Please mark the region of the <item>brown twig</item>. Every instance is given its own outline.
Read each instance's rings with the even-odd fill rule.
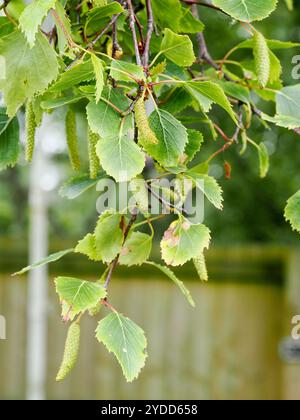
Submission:
[[[145,68],[147,68],[149,63],[150,44],[154,28],[154,21],[152,7],[151,0],[146,0],[146,5],[148,21],[147,32],[144,50],[143,59],[143,64]]]
[[[124,233],[123,243],[122,245],[123,247],[132,227],[137,217],[138,211],[135,207],[132,211],[132,214]],[[117,266],[119,261],[120,255],[119,253],[117,256],[111,264],[104,286],[105,289],[107,289],[110,283],[113,273]]]
[[[142,65],[139,48],[137,36],[135,26],[136,18],[135,20],[135,15],[133,7],[132,2],[131,0],[127,0],[129,15],[129,24],[132,34],[136,58],[136,61],[137,65],[141,66]]]
[[[223,11],[223,10],[216,6],[215,5],[206,3],[201,1],[195,0],[179,0],[182,2],[188,5],[192,5],[198,6],[196,5],[212,9],[222,13],[228,16],[229,16],[229,14]]]

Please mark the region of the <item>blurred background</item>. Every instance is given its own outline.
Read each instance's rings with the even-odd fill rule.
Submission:
[[[79,362],[73,374],[62,385],[54,382],[62,356],[67,329],[60,317],[60,305],[54,290],[53,277],[64,274],[86,279],[97,279],[102,268],[74,254],[45,269],[38,270],[29,277],[10,277],[12,273],[27,265],[29,260],[36,260],[46,252],[54,252],[71,247],[87,232],[92,230],[98,217],[95,204],[99,193],[92,189],[73,201],[59,197],[58,191],[62,183],[72,176],[65,147],[64,116],[60,112],[47,115],[39,132],[36,158],[31,170],[22,160],[16,168],[0,172],[0,314],[6,318],[6,340],[0,340],[0,399],[46,398],[51,399],[300,399],[300,344],[290,339],[293,315],[300,314],[300,238],[284,220],[283,211],[287,199],[300,188],[300,138],[276,127],[267,130],[257,121],[253,124],[251,136],[257,142],[264,142],[270,154],[271,168],[267,179],[260,180],[256,151],[250,148],[243,156],[239,156],[239,147],[230,149],[211,167],[211,174],[217,177],[224,191],[225,207],[221,214],[208,204],[205,210],[205,223],[212,231],[213,243],[208,255],[209,283],[201,285],[191,265],[176,271],[191,290],[197,305],[195,309],[190,308],[174,285],[149,269],[118,269],[111,285],[111,303],[140,325],[148,337],[148,361],[139,379],[132,384],[127,384],[116,361],[94,338],[97,319],[84,320]],[[244,29],[210,10],[202,10],[201,18],[207,26],[206,35],[212,54],[217,60],[247,35]],[[268,38],[300,42],[300,1],[296,0],[294,12],[287,11],[285,1],[281,0],[277,12],[257,26]],[[279,51],[284,69],[283,79],[286,84],[299,83],[292,79],[292,57],[300,53],[300,49]],[[214,108],[216,120],[229,135],[233,126],[219,109]],[[159,239],[169,220],[156,224],[157,235],[153,258],[159,259]],[[84,138],[86,129],[83,109],[77,108],[77,119],[80,136]],[[200,157],[201,161],[219,147],[207,138]],[[227,181],[224,172],[224,160],[232,164],[232,177]],[[274,104],[264,102],[260,107],[272,114]]]

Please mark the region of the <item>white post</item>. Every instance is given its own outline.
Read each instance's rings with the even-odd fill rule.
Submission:
[[[47,265],[30,272],[29,276],[28,295],[28,309],[27,350],[27,400],[41,400],[45,399],[45,387],[47,355],[47,304],[48,274]],[[31,166],[29,194],[30,222],[29,247],[30,263],[36,262],[47,256],[48,252],[48,228],[47,205],[46,194],[42,187],[41,182],[46,166],[46,155],[39,143],[36,148],[34,158]],[[38,131],[42,133],[43,127]]]

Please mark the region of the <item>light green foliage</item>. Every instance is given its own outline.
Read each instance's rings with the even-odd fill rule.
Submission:
[[[150,116],[149,121],[150,127],[158,140],[158,144],[153,144],[149,142],[145,142],[143,138],[140,138],[141,143],[147,153],[154,157],[163,167],[171,167],[177,165],[183,152],[184,152],[185,146],[188,140],[187,131],[185,127],[174,117],[166,111],[157,108]]]
[[[95,93],[96,98],[96,102],[97,104],[100,100],[104,86],[104,69],[102,63],[102,62],[96,55],[92,55],[92,57],[91,58],[94,70],[96,82],[96,95]]]
[[[108,212],[101,215],[97,223],[95,231],[95,247],[97,255],[101,255],[102,261],[106,262],[110,262],[120,253],[123,242],[123,233],[121,225],[121,220],[122,216],[120,214]]]
[[[234,18],[246,22],[250,22],[256,20],[260,20],[264,19],[270,15],[275,9],[277,4],[277,0],[214,0],[213,3]]]
[[[165,29],[164,36],[161,46],[161,54],[164,54],[166,58],[167,58],[179,66],[185,67],[190,66],[194,63],[196,59],[193,48],[193,45],[188,35],[179,35],[173,32],[169,29]]]
[[[285,208],[285,219],[291,224],[292,228],[300,233],[300,191],[299,191],[295,194],[289,199]]]
[[[65,256],[73,252],[75,250],[71,249],[67,249],[67,250],[57,252],[57,253],[52,254],[45,258],[39,261],[34,263],[31,265],[24,268],[18,272],[14,273],[13,276],[20,275],[21,275],[27,272],[43,266],[53,262],[55,262],[59,260]]]
[[[165,261],[167,265],[177,266],[185,264],[188,261],[198,256],[204,249],[209,247],[210,239],[210,230],[205,226],[200,224],[198,225],[192,225],[187,219],[180,219],[177,221],[172,222],[168,229],[165,231],[164,236],[161,242],[161,251],[163,260]]]
[[[9,166],[13,166],[17,163],[20,153],[19,130],[19,126],[17,118],[9,119],[6,113],[6,109],[1,107],[0,110],[0,171],[8,167]]]
[[[4,94],[4,98],[7,108],[7,112],[10,117],[14,116],[17,111],[26,99],[32,99],[34,95],[45,90],[52,81],[57,77],[58,71],[58,64],[55,52],[48,42],[44,35],[38,33],[36,37],[36,42],[34,47],[30,48],[23,34],[19,31],[15,31],[0,41],[0,54],[4,57],[6,65],[6,80],[0,80],[0,88]]]
[[[100,173],[99,178],[93,179],[91,179],[89,175],[79,175],[68,180],[63,184],[59,191],[59,193],[61,196],[69,199],[72,200],[76,198],[96,185],[99,180],[101,176],[101,174]]]
[[[260,176],[261,178],[265,178],[266,177],[269,170],[270,163],[269,160],[269,156],[268,151],[264,143],[260,143],[258,151],[259,153],[259,160],[260,172]]]
[[[109,104],[111,103],[121,111],[125,112],[128,108],[131,102],[124,96],[124,92],[120,89],[114,89],[108,86],[103,90],[101,99],[98,104],[92,100],[87,107],[87,117],[89,125],[92,131],[99,134],[101,138],[112,137],[110,136],[119,135],[121,122],[122,120],[121,116],[116,109],[115,109]],[[125,118],[123,129],[124,132],[133,127],[131,115]]]
[[[69,328],[65,346],[63,360],[56,378],[56,381],[60,381],[64,380],[73,369],[76,363],[78,357],[80,342],[80,325],[76,323],[71,324]]]
[[[147,343],[144,332],[141,328],[128,318],[116,312],[113,312],[100,321],[96,330],[96,336],[97,340],[105,345],[109,352],[112,352],[116,357],[122,368],[125,377],[128,382],[132,382],[139,375],[140,371],[144,366],[147,355],[146,351]]]
[[[62,4],[58,1],[56,1],[55,6],[55,10],[57,14],[60,21],[66,30],[68,34],[71,34],[72,30],[71,29],[71,23],[69,18]],[[58,48],[60,53],[64,53],[68,45],[68,40],[65,32],[62,28],[57,21],[55,21],[56,25],[57,34],[58,42]]]
[[[272,122],[280,126],[292,129],[293,128],[298,128],[300,125],[300,119],[299,115],[300,107],[300,84],[298,84],[293,86],[289,86],[277,91],[276,98],[276,114],[273,118],[265,114],[262,115],[265,120]]]
[[[115,60],[117,61],[112,61],[111,65],[110,76],[114,79],[119,81],[132,82],[146,79],[142,68],[132,63],[125,62]]]
[[[103,286],[98,283],[89,282],[87,281],[74,278],[64,277],[59,277],[55,279],[56,290],[59,296],[61,302],[66,304],[73,315],[83,312],[95,306],[97,302],[106,297],[106,291]]]
[[[189,179],[193,181],[195,187],[200,189],[206,197],[217,209],[222,210],[223,208],[223,203],[222,190],[215,179],[208,175],[200,173],[194,170],[189,170],[185,176]]]
[[[116,136],[108,136],[101,139],[97,145],[97,152],[101,165],[108,175],[112,176],[117,182],[122,182],[130,180],[138,175],[142,172],[145,165],[145,157],[142,151],[130,136],[130,133],[125,133],[121,128],[119,132]]]
[[[187,300],[189,304],[193,307],[195,307],[195,303],[191,295],[190,291],[189,291],[181,280],[179,280],[172,270],[168,267],[160,264],[149,261],[146,263],[155,267],[165,274],[165,275],[171,279],[180,290]]]
[[[231,105],[224,92],[218,84],[211,82],[188,82],[187,88],[189,91],[195,98],[199,103],[200,107],[203,107],[205,111],[209,109],[206,108],[207,104],[207,101],[203,103],[203,97],[207,98],[210,101],[219,105],[231,116],[234,121],[236,121],[236,117],[234,113]]]
[[[54,7],[56,0],[33,0],[24,10],[21,15],[19,20],[21,29],[22,29],[31,48],[34,46],[35,42],[36,34],[40,25],[50,9]]]
[[[78,84],[82,82],[86,82],[91,80],[95,78],[94,68],[91,60],[87,60],[87,61],[79,63],[70,68],[66,70],[50,88],[49,91],[52,92],[58,92],[63,91],[69,89]]]
[[[122,249],[120,259],[120,264],[128,266],[141,265],[148,259],[151,252],[152,244],[152,238],[150,235],[140,232],[133,232],[126,240]]]

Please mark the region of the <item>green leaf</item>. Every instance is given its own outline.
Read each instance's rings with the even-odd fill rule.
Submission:
[[[119,261],[121,265],[132,266],[137,265],[141,265],[148,259],[151,252],[152,244],[152,238],[150,235],[140,232],[132,232],[126,240],[124,245],[122,249]]]
[[[72,88],[82,82],[89,81],[95,79],[95,74],[93,64],[90,59],[75,65],[71,68],[62,73],[57,81],[50,87],[49,92],[60,92]]]
[[[102,259],[101,255],[96,251],[96,239],[94,234],[87,234],[83,239],[79,241],[75,249],[75,253],[80,253],[87,256],[90,260],[95,261],[101,261]]]
[[[118,14],[125,11],[119,3],[115,1],[107,5],[101,7],[97,7],[88,12],[87,17],[85,29],[86,34],[89,35],[99,31],[99,28],[103,28],[108,23],[110,19],[113,15]]]
[[[10,117],[14,116],[20,106],[24,103],[26,99],[32,99],[35,94],[40,93],[45,90],[52,81],[57,78],[58,70],[58,64],[55,52],[44,35],[38,32],[35,45],[31,50],[23,34],[18,30],[0,40],[0,53],[4,58],[6,62],[6,79],[1,81],[0,88],[4,94],[4,100],[7,106],[7,112]]]
[[[289,199],[286,206],[285,211],[285,217],[286,221],[290,222],[292,228],[300,233],[300,189],[298,192],[291,197]]]
[[[187,129],[188,135],[188,142],[185,149],[184,154],[184,162],[181,163],[187,163],[193,160],[195,156],[199,151],[204,140],[202,133],[198,131],[189,129],[188,131]]]
[[[55,6],[56,0],[33,0],[24,10],[21,15],[19,19],[20,26],[25,35],[28,42],[31,48],[33,47],[35,43],[36,33],[44,18],[48,14],[49,10]]]
[[[37,268],[41,267],[50,263],[55,262],[59,260],[65,256],[75,251],[73,250],[75,249],[68,249],[63,251],[62,251],[52,254],[45,258],[31,265],[24,268],[18,272],[14,273],[13,276],[20,275]]]
[[[208,104],[203,103],[201,96],[208,98],[212,102],[217,104],[223,108],[231,117],[235,123],[237,122],[236,117],[231,105],[226,96],[222,88],[218,84],[209,81],[205,82],[188,82],[187,87],[188,90],[192,95],[199,103],[200,107],[204,107],[203,108],[206,113]],[[201,95],[199,98],[199,94]]]
[[[96,336],[97,340],[105,345],[109,352],[112,352],[116,357],[122,369],[124,375],[127,381],[130,382],[137,378],[141,370],[144,366],[147,355],[146,351],[147,343],[144,332],[141,328],[132,321],[121,314],[114,312],[107,316],[99,322],[96,331]]]
[[[226,94],[227,95],[240,101],[246,103],[250,103],[251,99],[250,98],[250,94],[249,89],[236,83],[232,82],[226,82],[220,81],[218,82],[223,89]]]
[[[0,37],[4,37],[4,36],[9,34],[12,33],[15,28],[15,27],[12,23],[8,18],[4,16],[0,16]]]
[[[179,160],[183,153],[188,140],[187,131],[185,127],[174,117],[166,111],[156,108],[149,118],[150,127],[158,140],[158,144],[152,144],[149,142],[142,144],[148,154],[158,161],[162,166],[167,167],[177,166]]]
[[[177,266],[185,264],[188,261],[198,256],[204,249],[209,247],[210,239],[210,231],[206,226],[201,224],[193,225],[188,221],[184,219],[179,219],[179,220],[172,222],[168,229],[165,231],[164,236],[161,242],[161,251],[163,260],[165,261],[167,265]]]
[[[295,48],[300,46],[300,43],[297,43],[288,41],[272,40],[267,39],[266,41],[269,48],[269,49],[273,50],[277,50]],[[235,49],[253,49],[254,42],[253,37],[243,41],[236,46]]]
[[[251,22],[257,20],[262,20],[269,16],[275,9],[277,4],[277,0],[213,0],[213,4],[218,7],[231,16],[236,19],[242,21],[247,22]]]
[[[124,134],[121,129],[118,135],[101,138],[97,145],[96,149],[101,165],[108,175],[112,176],[117,182],[121,182],[130,180],[135,177],[143,171],[145,164],[145,155],[139,147],[129,135],[129,133]]]
[[[198,33],[203,31],[204,29],[204,24],[198,19],[196,19],[188,8],[182,8],[182,16],[179,22],[179,32],[186,33]]]
[[[266,177],[269,170],[270,164],[269,160],[269,156],[268,151],[264,143],[260,143],[258,147],[259,158],[260,176],[261,178],[265,178]]]
[[[6,113],[6,109],[1,107],[0,108],[0,171],[10,166],[14,166],[17,162],[19,157],[21,148],[20,149],[19,132],[19,124],[17,118],[9,119]]]
[[[104,69],[102,63],[102,62],[96,55],[92,54],[91,58],[94,70],[96,82],[96,103],[98,103],[101,97],[104,86]]]
[[[121,215],[107,211],[99,217],[95,231],[95,246],[98,257],[100,255],[103,262],[110,263],[120,252],[122,247],[123,241],[123,233],[121,227]]]
[[[120,81],[132,82],[135,80],[145,80],[145,75],[143,69],[135,64],[122,61],[114,60],[116,61],[112,61],[111,65],[110,76],[114,79]]]
[[[205,174],[197,173],[194,168],[187,172],[183,175],[194,181],[196,187],[200,189],[206,197],[217,209],[222,210],[223,208],[223,203],[222,190],[215,179],[215,178]]]
[[[195,304],[190,292],[181,280],[179,280],[172,270],[167,267],[160,264],[149,261],[147,261],[147,264],[151,265],[157,268],[172,280],[179,288],[182,293],[186,298],[189,304],[193,307],[195,307]]]
[[[193,45],[190,39],[187,35],[179,35],[173,32],[169,29],[165,29],[164,33],[164,37],[162,41],[161,46],[160,53],[163,54],[170,60],[179,66],[186,67],[190,66],[194,63],[196,59],[193,48]]]
[[[62,277],[55,278],[56,290],[58,294],[61,302],[65,302],[71,310],[73,315],[75,315],[78,313],[83,312],[94,307],[100,300],[105,298],[107,294],[105,288],[101,284],[94,282],[90,282],[82,280],[76,278]]]
[[[130,190],[132,193],[136,203],[136,205],[145,216],[149,216],[148,212],[149,210],[148,206],[149,202],[147,185],[145,181],[141,176],[141,178],[137,177],[137,178],[131,180],[130,183]]]
[[[83,95],[79,94],[81,95],[74,95],[62,96],[54,99],[50,99],[42,100],[41,105],[42,110],[47,110],[59,108],[65,105],[76,103],[83,99]]]
[[[179,25],[180,21],[182,17],[182,10],[180,2],[177,0],[163,0],[165,1],[157,0],[152,0],[152,5],[155,21],[162,29],[169,28],[177,32]]]
[[[71,23],[69,18],[64,7],[63,6],[58,0],[55,5],[55,10],[59,18],[62,23],[68,34],[71,34],[72,30],[71,29]],[[55,22],[56,26],[57,34],[57,40],[59,52],[62,54],[64,53],[68,45],[68,40],[65,33],[61,27],[57,22]]]
[[[124,95],[123,91],[119,89],[114,89],[110,87],[107,87],[103,89],[101,100],[97,105],[95,101],[90,102],[87,107],[87,116],[89,125],[92,131],[99,134],[101,138],[110,137],[119,135],[121,120],[120,114],[111,106],[105,101],[109,101],[116,106],[122,111],[125,112],[128,108],[131,102]],[[126,118],[123,128],[124,132],[132,127],[132,119],[130,116]]]
[[[276,93],[276,113],[275,117],[271,117],[265,114],[262,114],[262,118],[267,121],[273,122],[280,126],[286,127],[291,129],[300,127],[300,84],[289,86],[284,88]]]
[[[73,177],[66,181],[62,186],[59,191],[59,194],[63,197],[72,200],[76,198],[93,187],[96,186],[97,182],[102,178],[101,174],[97,179],[90,179],[90,175],[78,175],[80,176]]]
[[[179,87],[179,88],[168,90],[165,95],[162,95],[161,98],[164,103],[162,104],[160,108],[163,109],[173,115],[180,113],[188,107],[192,105],[193,99],[189,92],[183,87]]]

